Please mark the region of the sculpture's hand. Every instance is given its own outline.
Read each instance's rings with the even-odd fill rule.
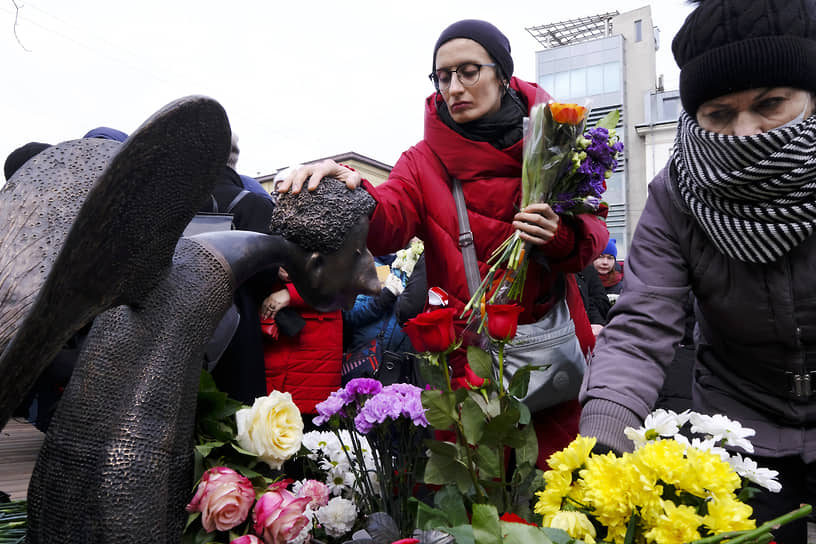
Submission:
[[[337,179],[344,182],[349,189],[356,189],[361,183],[362,179],[360,174],[345,167],[340,165],[332,160],[328,159],[316,164],[304,165],[294,168],[278,183],[277,191],[283,193],[288,192],[299,193],[303,187],[304,183],[308,182],[307,189],[311,191],[317,188],[321,180],[325,177],[329,177]]]
[[[261,308],[261,314],[264,319],[274,319],[274,317],[279,310],[289,305],[291,301],[290,295],[287,289],[285,288],[274,292],[263,301]]]

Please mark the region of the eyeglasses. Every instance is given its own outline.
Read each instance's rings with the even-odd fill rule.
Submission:
[[[473,86],[479,81],[481,68],[484,67],[495,67],[495,63],[484,64],[472,63],[465,63],[456,67],[456,69],[438,69],[428,76],[438,91],[447,90],[450,86],[452,79],[452,74],[456,73],[459,82],[465,87]]]

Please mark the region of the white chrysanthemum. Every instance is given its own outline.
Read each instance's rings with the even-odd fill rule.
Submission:
[[[310,431],[303,436],[302,445],[312,452],[309,456],[310,459],[316,459],[321,452],[325,450],[328,442],[328,437],[325,435],[334,436],[329,433],[318,431]]]
[[[680,428],[688,421],[689,415],[689,411],[685,411],[679,414],[671,410],[657,409],[645,418],[643,427],[636,429],[628,427],[624,430],[624,434],[634,443],[636,449],[660,437],[675,437],[678,433]]]
[[[747,437],[755,435],[755,430],[743,427],[739,422],[731,420],[722,414],[716,414],[712,416],[698,413],[691,413],[690,418],[692,432],[705,434],[711,436],[716,442],[725,440],[725,445],[741,448],[748,452],[754,452],[753,446]]]
[[[355,478],[353,472],[343,469],[337,469],[336,467],[327,472],[326,484],[329,488],[330,493],[335,496],[347,494],[353,487],[355,482]]]
[[[341,537],[351,531],[357,518],[357,509],[354,503],[350,500],[340,497],[333,497],[327,505],[319,508],[316,513],[317,520],[322,524],[325,530],[328,535],[336,538]]]
[[[782,486],[776,479],[778,472],[767,468],[759,467],[755,461],[747,457],[742,457],[739,453],[735,453],[728,461],[734,471],[742,477],[763,487],[770,491],[775,493],[780,491]]]
[[[685,449],[692,448],[702,451],[706,451],[712,454],[720,457],[723,461],[728,462],[731,456],[729,452],[719,445],[719,443],[712,438],[708,438],[702,439],[698,437],[693,437],[690,442],[688,438],[678,433],[674,438],[675,441],[683,445],[687,448]]]

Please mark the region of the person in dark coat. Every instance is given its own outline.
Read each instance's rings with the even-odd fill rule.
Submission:
[[[670,161],[649,185],[649,194],[627,255],[623,292],[613,307],[584,380],[582,394],[581,436],[595,436],[599,445],[621,452],[633,447],[623,432],[626,427],[638,428],[654,406],[676,350],[685,333],[689,290],[693,292],[698,333],[691,387],[694,412],[723,415],[755,431],[750,458],[760,466],[778,472],[779,493],[763,490],[748,501],[759,525],[816,499],[816,290],[812,279],[816,264],[816,66],[816,3],[812,0],[704,0],[691,12],[673,40],[672,49],[680,70],[680,97],[683,107]],[[808,541],[804,519],[772,531],[777,542],[802,544]]]
[[[598,273],[594,265],[590,264],[581,271],[575,275],[576,281],[583,300],[585,309],[594,333],[596,337],[607,323],[607,315],[611,306],[602,282]]]

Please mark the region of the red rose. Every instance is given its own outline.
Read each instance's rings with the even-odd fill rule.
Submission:
[[[457,311],[453,308],[443,308],[434,311],[422,313],[407,321],[404,327],[404,331],[409,337],[413,345],[418,351],[439,353],[447,350],[455,343],[456,339],[454,328],[454,315]]]
[[[500,519],[501,521],[526,524],[533,526],[538,526],[535,524],[525,520],[516,514],[508,512],[502,515]]]
[[[486,308],[488,331],[489,336],[496,341],[502,341],[506,342],[512,339],[516,334],[519,314],[523,311],[522,307],[516,304],[510,304],[506,305],[487,305]]]
[[[472,370],[469,364],[466,364],[464,368],[465,374],[466,382],[471,389],[477,389],[481,387],[485,383],[486,379],[479,376]]]

